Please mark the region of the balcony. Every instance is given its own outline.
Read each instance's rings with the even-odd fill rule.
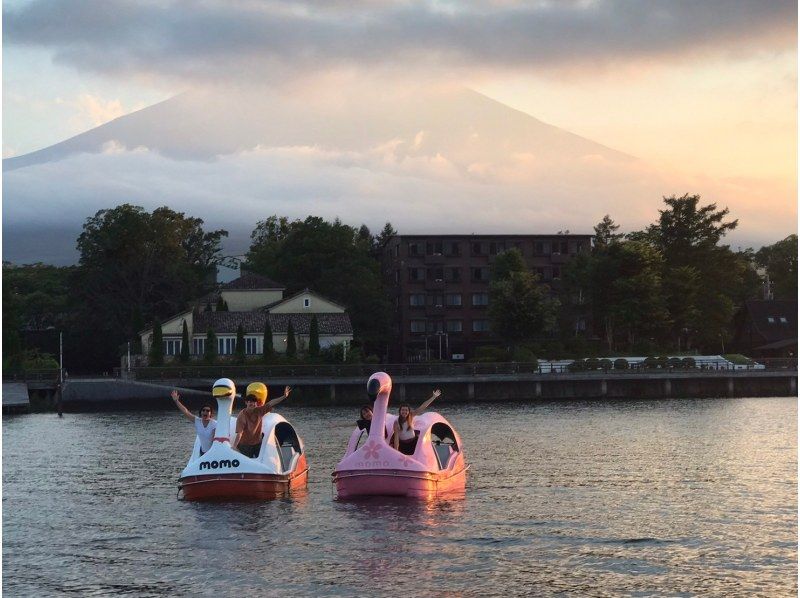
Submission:
[[[443,290],[445,287],[445,283],[443,279],[435,279],[431,280],[427,280],[425,283],[425,291],[432,291]]]
[[[435,253],[433,254],[425,255],[424,262],[427,265],[436,265],[444,263],[445,259],[444,255],[440,253]]]

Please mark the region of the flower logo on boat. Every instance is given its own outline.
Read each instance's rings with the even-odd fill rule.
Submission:
[[[364,446],[364,459],[378,459],[380,451],[380,446],[377,442],[369,441]]]

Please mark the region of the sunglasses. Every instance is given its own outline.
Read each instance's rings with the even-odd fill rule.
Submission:
[[[202,408],[201,413],[211,413],[211,410],[209,409],[203,409]]]

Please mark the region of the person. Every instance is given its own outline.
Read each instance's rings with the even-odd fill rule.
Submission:
[[[212,445],[217,422],[213,418],[213,409],[211,405],[205,403],[199,410],[199,417],[195,416],[181,403],[179,394],[177,390],[172,390],[171,397],[176,405],[186,418],[190,420],[195,424],[195,428],[197,435],[200,440],[200,454],[201,456],[210,449]]]
[[[423,413],[434,400],[441,395],[441,390],[435,389],[430,398],[423,403],[416,409],[412,409],[408,403],[401,404],[399,410],[397,419],[394,423],[391,441],[394,448],[404,454],[413,456],[416,446],[418,432],[413,429],[413,422],[414,416]]]
[[[273,407],[288,397],[292,387],[286,386],[283,396],[277,398],[265,403],[268,393],[268,388],[262,383],[256,382],[251,384],[246,388],[245,399],[246,407],[237,415],[236,432],[232,447],[244,455],[254,459],[258,456],[263,437],[262,428],[262,417],[271,411]]]
[[[359,429],[364,430],[369,434],[371,422],[373,415],[372,407],[369,405],[365,405],[361,407],[360,414],[360,419],[357,420],[357,425]]]

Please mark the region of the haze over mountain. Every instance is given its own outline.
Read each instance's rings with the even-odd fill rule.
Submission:
[[[588,233],[606,212],[632,230],[654,220],[663,195],[697,192],[722,205],[734,204],[730,182],[706,181],[699,185],[662,174],[633,157],[546,123],[463,87],[394,87],[368,90],[342,88],[334,95],[235,89],[192,91],[117,119],[42,150],[4,160],[4,260],[67,263],[76,259],[74,244],[84,219],[99,210],[128,202],[152,209],[162,204],[204,219],[209,227],[230,229],[226,252],[244,252],[256,222],[273,214],[301,218],[312,214],[378,229],[388,220],[401,232],[458,232],[554,233],[561,230]]]

